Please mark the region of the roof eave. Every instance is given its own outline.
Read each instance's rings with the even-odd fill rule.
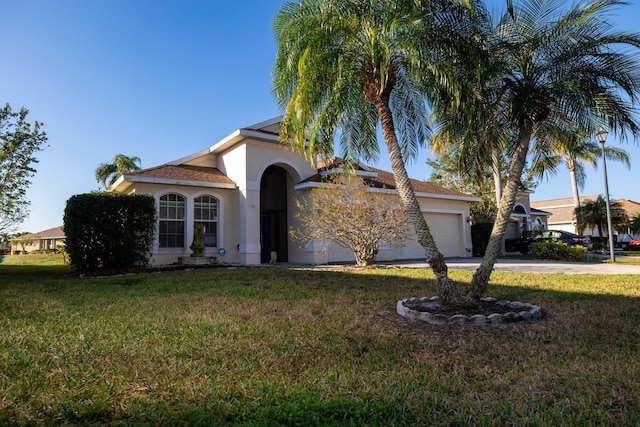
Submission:
[[[134,176],[130,175],[128,176],[124,175],[125,179],[129,182],[134,183],[146,183],[151,184],[174,185],[210,188],[231,189],[235,189],[238,187],[233,183],[226,183],[212,182],[187,180],[152,177]]]
[[[449,195],[443,194],[416,192],[416,197],[440,199],[464,201],[465,202],[477,202],[482,199],[472,196]],[[317,182],[303,182],[295,185],[293,189],[298,190],[320,188],[325,188],[329,186],[329,184]],[[368,191],[375,192],[379,192],[391,194],[397,194],[396,189],[376,188],[372,188]]]

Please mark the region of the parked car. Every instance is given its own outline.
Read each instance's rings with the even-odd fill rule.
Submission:
[[[621,249],[626,250],[630,242],[639,238],[640,236],[631,234],[625,234],[617,234],[615,237],[615,247]]]
[[[634,239],[629,242],[626,249],[629,250],[640,250],[640,239]]]
[[[520,252],[523,254],[529,253],[529,245],[534,242],[543,241],[561,242],[570,245],[581,245],[591,250],[592,245],[590,236],[580,236],[566,231],[558,230],[533,230],[533,231],[525,231],[519,239],[505,239],[505,250],[508,252]]]

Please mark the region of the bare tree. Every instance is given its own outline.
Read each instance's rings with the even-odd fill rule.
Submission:
[[[336,243],[353,251],[358,266],[370,265],[377,254],[380,244],[395,248],[402,247],[408,232],[408,218],[401,206],[399,196],[378,190],[368,185],[359,177],[351,175],[337,175],[328,179],[324,186],[310,191],[309,197],[295,200],[299,211],[295,216],[302,221],[303,227],[291,231],[291,236],[307,243],[317,240]]]

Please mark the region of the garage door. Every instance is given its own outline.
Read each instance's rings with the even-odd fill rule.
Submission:
[[[438,248],[441,253],[446,257],[455,257],[464,256],[464,245],[461,227],[461,215],[456,214],[434,213],[426,213],[425,217]]]
[[[446,257],[459,257],[464,256],[464,244],[462,230],[462,217],[460,214],[438,213],[426,213],[424,214],[439,251]],[[425,257],[425,251],[417,241],[416,235],[412,232],[412,237],[405,242],[405,246],[400,252],[398,259],[420,259]]]

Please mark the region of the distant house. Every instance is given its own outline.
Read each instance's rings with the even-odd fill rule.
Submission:
[[[11,253],[30,253],[38,251],[51,251],[56,250],[58,245],[64,244],[66,237],[62,227],[56,227],[36,233],[31,233],[20,236],[18,241],[12,241],[11,244]],[[30,243],[24,245],[19,242],[20,240]]]
[[[506,226],[505,235],[505,239],[512,239],[520,237],[523,232],[533,230],[546,230],[548,227],[548,218],[551,214],[543,210],[532,207],[530,200],[530,196],[533,192],[529,190],[518,192],[512,214]]]
[[[271,250],[277,252],[278,260],[306,264],[354,261],[353,254],[338,245],[317,242],[304,246],[290,237],[289,230],[300,226],[295,200],[305,197],[311,189],[322,185],[321,176],[341,170],[339,162],[313,163],[281,145],[279,139],[280,117],[244,128],[238,129],[212,146],[168,163],[123,175],[113,186],[115,190],[131,194],[151,194],[155,197],[158,215],[152,251],[152,264],[172,264],[190,255],[196,224],[203,232],[204,256],[217,256],[219,261],[251,265],[269,262]],[[480,199],[470,195],[421,181],[411,180],[421,208],[440,251],[447,257],[472,256],[471,245],[469,203]],[[356,172],[378,191],[395,195],[395,183],[391,173],[361,164]],[[380,247],[376,261],[424,258],[426,253],[413,236],[402,249]]]
[[[576,233],[576,222],[574,213],[575,207],[574,208],[573,198],[562,198],[560,199],[554,199],[531,202],[531,206],[545,211],[551,214],[548,223],[550,229],[562,230],[567,231],[572,233]],[[640,203],[626,199],[615,199],[620,202],[629,219],[640,212]],[[597,195],[585,196],[580,198],[582,204],[595,200]],[[583,234],[593,236],[598,236],[598,230],[585,229]]]

